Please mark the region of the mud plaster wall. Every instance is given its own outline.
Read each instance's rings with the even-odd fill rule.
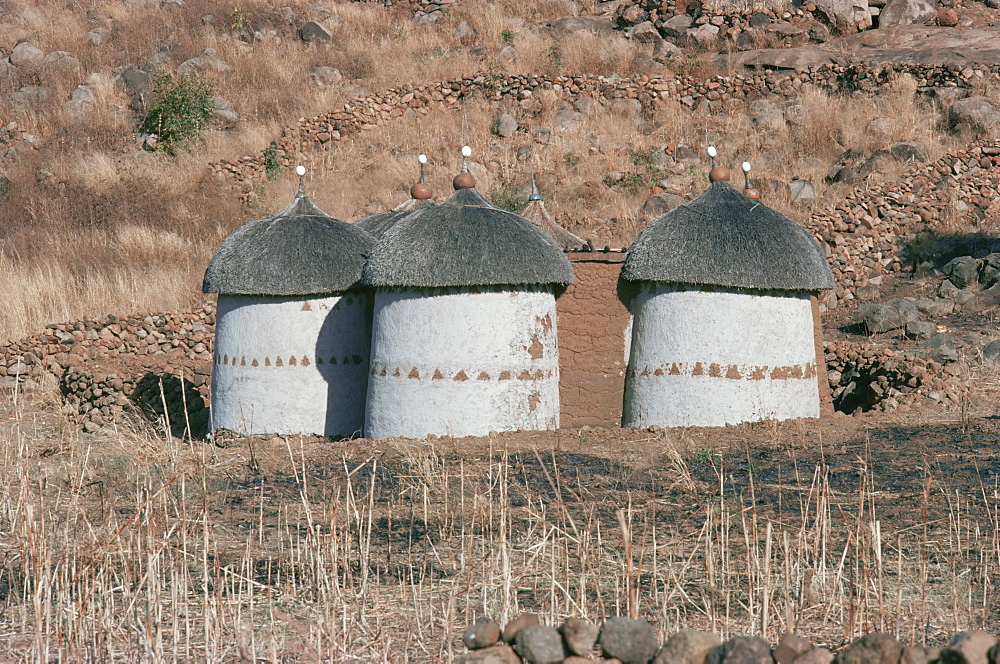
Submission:
[[[561,421],[563,427],[599,426],[604,427],[618,426],[621,421],[626,363],[625,357],[626,335],[631,315],[617,297],[617,283],[625,253],[569,253],[568,257],[572,263],[576,280],[557,301],[557,310],[559,334]]]

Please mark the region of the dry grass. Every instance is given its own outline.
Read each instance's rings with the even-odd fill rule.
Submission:
[[[209,178],[206,163],[260,152],[296,119],[334,108],[355,97],[407,83],[441,80],[476,73],[576,73],[625,76],[651,73],[641,50],[623,38],[578,34],[558,42],[532,24],[563,15],[562,3],[467,0],[436,27],[418,26],[374,3],[336,3],[324,12],[305,0],[287,3],[293,18],[264,0],[190,0],[181,8],[168,4],[133,9],[120,2],[74,3],[10,0],[0,15],[0,32],[11,40],[27,38],[44,51],[67,50],[80,60],[81,68],[18,73],[10,85],[43,85],[54,89],[54,102],[21,106],[0,102],[0,119],[41,138],[38,150],[26,150],[4,168],[14,187],[0,208],[7,277],[0,286],[15,302],[0,312],[0,339],[24,336],[52,321],[125,309],[164,309],[199,301],[200,273],[218,242],[240,223],[282,207],[294,186],[286,177],[262,186],[252,207],[240,208],[233,191]],[[639,228],[638,211],[652,186],[666,179],[673,189],[692,195],[703,189],[705,162],[652,167],[649,156],[664,147],[718,145],[726,161],[753,160],[755,179],[787,181],[789,175],[812,179],[822,202],[836,201],[845,189],[822,182],[842,147],[865,156],[898,140],[923,140],[936,157],[962,139],[940,132],[934,112],[915,97],[913,84],[905,79],[874,97],[836,96],[809,89],[801,97],[803,121],[776,132],[758,131],[743,108],[710,115],[667,101],[632,119],[598,106],[577,131],[554,131],[549,142],[535,140],[532,130],[552,125],[552,113],[567,104],[550,94],[537,95],[531,103],[468,101],[460,114],[436,111],[423,118],[405,117],[308,156],[310,188],[321,208],[348,220],[399,203],[415,176],[413,154],[423,151],[432,157],[430,176],[439,198],[448,194],[462,142],[473,144],[481,188],[509,204],[524,199],[531,172],[537,172],[551,209],[565,225],[601,245],[626,243]],[[135,152],[136,115],[113,73],[123,66],[146,66],[156,53],[168,54],[157,70],[168,71],[207,48],[214,48],[230,69],[207,74],[242,117],[235,129],[213,129],[175,157]],[[334,34],[331,46],[305,45],[296,38],[295,27],[307,20],[324,20]],[[98,103],[84,118],[75,117],[62,106],[74,87],[84,83],[92,86]],[[144,226],[166,234],[167,240],[140,250],[135,235],[123,254],[118,227],[127,235]],[[308,79],[312,67],[337,66],[345,76],[342,84],[320,89]],[[503,141],[490,130],[502,112],[514,113],[524,130]],[[59,296],[37,298],[32,285],[46,280],[76,285]],[[793,206],[779,190],[767,202],[801,220],[809,209]],[[85,46],[81,35],[98,26],[111,30],[107,43]],[[478,31],[474,37],[457,37],[455,29],[465,19]],[[867,130],[871,118],[889,118],[882,136]],[[617,171],[623,179],[609,188],[604,178]],[[514,47],[513,57],[499,57],[506,46]],[[532,156],[518,159],[518,150],[529,148]],[[882,174],[893,178],[902,165]]]
[[[448,443],[386,442],[337,452],[326,443],[293,439],[252,440],[224,449],[162,437],[141,426],[84,438],[52,416],[52,408],[21,400],[0,433],[0,529],[3,535],[0,646],[8,657],[29,660],[143,660],[266,661],[308,660],[452,661],[461,628],[483,613],[505,620],[523,611],[537,611],[552,623],[572,614],[598,621],[604,616],[633,614],[654,621],[663,636],[686,626],[714,630],[723,635],[797,632],[825,644],[840,644],[868,631],[884,631],[911,642],[940,643],[951,630],[996,625],[990,579],[1000,572],[996,494],[990,486],[971,493],[928,471],[923,513],[909,522],[885,521],[870,466],[859,457],[854,485],[831,488],[831,468],[800,466],[794,476],[781,478],[785,509],[758,501],[754,472],[728,468],[723,456],[689,450],[689,442],[654,437],[631,442],[650,457],[602,466],[610,481],[631,489],[593,492],[600,485],[580,476],[594,470],[574,465],[544,441],[512,450],[498,439],[470,454]],[[646,469],[671,463],[682,478],[680,486],[658,486]],[[715,469],[711,482],[693,482],[687,464],[709,461]],[[774,436],[782,440],[790,430],[777,425]]]

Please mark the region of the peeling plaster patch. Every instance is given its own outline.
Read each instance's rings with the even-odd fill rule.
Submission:
[[[538,392],[531,392],[528,397],[528,404],[529,412],[533,412],[537,407],[541,401],[540,396]]]
[[[532,336],[532,343],[525,348],[532,360],[537,360],[543,358],[543,346],[540,342],[537,334]],[[551,322],[549,326],[551,327]]]
[[[488,373],[484,372],[480,372],[477,378],[477,380],[482,381],[488,381],[490,380],[490,376]]]

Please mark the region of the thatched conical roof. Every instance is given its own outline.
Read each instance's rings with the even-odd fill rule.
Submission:
[[[383,232],[397,221],[411,212],[424,207],[436,205],[432,199],[419,200],[411,197],[390,210],[376,213],[358,219],[353,222],[354,226],[367,232],[377,240]]]
[[[543,200],[535,185],[534,178],[532,178],[532,192],[527,204],[520,215],[528,220],[556,242],[565,252],[582,250],[587,244],[586,242],[554,221],[547,211]]]
[[[523,217],[494,206],[474,188],[460,188],[443,204],[420,209],[405,216],[387,229],[373,248],[362,274],[361,284],[378,287],[464,287],[498,285],[512,286],[553,284],[564,285],[573,282],[572,268],[556,243]]]
[[[355,286],[360,276],[363,264],[375,240],[367,232],[326,214],[301,193],[283,211],[258,220],[246,223],[225,239],[209,263],[203,282],[203,292],[233,295],[309,295],[342,292]]]
[[[701,196],[660,216],[644,229],[629,249],[622,271],[623,280],[678,283],[760,290],[814,291],[834,288],[833,276],[821,250],[812,236],[786,216],[739,192],[726,181],[715,182]]]

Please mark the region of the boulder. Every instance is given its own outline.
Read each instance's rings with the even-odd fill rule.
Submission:
[[[921,341],[930,339],[936,332],[936,326],[933,322],[916,320],[908,322],[905,327],[905,334],[907,338]]]
[[[297,33],[300,40],[307,43],[328,44],[332,42],[332,32],[322,24],[314,21],[309,21],[299,27]]]
[[[791,664],[832,664],[834,657],[832,652],[825,648],[816,648],[812,650],[796,657]]]
[[[611,18],[602,16],[570,16],[549,21],[545,26],[552,30],[557,37],[567,37],[582,31],[589,32],[602,36],[609,36],[615,33],[615,27]]]
[[[217,96],[212,98],[213,109],[212,116],[216,123],[223,128],[234,128],[237,124],[239,120],[239,114],[235,111],[227,100]]]
[[[48,71],[65,73],[69,75],[79,75],[82,70],[81,62],[67,51],[54,51],[45,56],[43,63],[44,68]]]
[[[838,34],[852,34],[871,27],[872,23],[867,0],[815,0],[814,4],[816,8],[814,13],[818,13]]]
[[[309,76],[314,84],[321,88],[329,87],[341,83],[344,77],[340,70],[336,68],[327,66],[317,66],[312,69]]]
[[[659,651],[652,664],[704,664],[706,656],[711,650],[721,644],[721,640],[716,633],[686,629],[678,632],[670,637]]]
[[[594,648],[599,634],[599,629],[588,621],[577,617],[569,617],[560,628],[567,651],[577,656],[584,657],[590,655]]]
[[[759,128],[764,130],[779,131],[785,128],[786,122],[783,109],[777,104],[768,100],[756,100],[750,103],[749,110],[751,117],[751,121]]]
[[[628,98],[617,98],[611,100],[608,105],[608,109],[614,114],[630,118],[635,118],[641,115],[642,111],[642,107],[641,103],[638,99]]]
[[[521,664],[521,660],[511,647],[507,645],[499,645],[475,651],[460,656],[455,659],[455,664]]]
[[[503,640],[508,643],[513,643],[516,636],[519,631],[528,627],[540,624],[539,615],[532,613],[524,613],[511,620],[504,628],[502,634]]]
[[[1000,340],[995,340],[984,345],[980,350],[984,362],[991,364],[996,364],[1000,363]]]
[[[933,336],[915,349],[915,353],[919,356],[942,364],[958,361],[959,357],[953,337],[947,333],[941,333]],[[867,664],[867,660],[859,660],[856,664]],[[855,664],[854,662],[844,662],[844,664]]]
[[[83,34],[83,39],[84,43],[90,46],[98,46],[106,42],[111,36],[110,30],[104,27],[98,27]]]
[[[791,193],[791,202],[803,205],[808,205],[814,202],[817,196],[816,191],[811,181],[803,179],[794,179],[789,182],[789,186]]]
[[[774,664],[769,644],[759,637],[735,637],[712,649],[706,657],[705,664]]]
[[[989,652],[998,642],[997,638],[983,631],[977,630],[968,632],[962,632],[954,636],[948,646],[941,651],[940,660],[941,664],[989,664],[993,661],[989,657]]]
[[[660,644],[654,628],[649,622],[621,617],[615,617],[607,620],[601,631],[599,639],[602,650],[606,658],[616,658],[624,664],[647,664],[655,656]]]
[[[495,645],[500,641],[501,633],[500,625],[494,620],[486,616],[482,616],[471,626],[466,630],[462,637],[462,641],[467,648],[471,650],[480,650]]]
[[[968,127],[975,130],[991,130],[1000,126],[1000,107],[989,98],[981,96],[971,96],[954,102],[948,112],[949,123],[952,128]]]
[[[951,260],[942,268],[942,272],[946,275],[953,285],[959,289],[965,289],[975,285],[977,283],[979,270],[979,264],[975,259],[970,256],[960,256]]]
[[[627,33],[628,36],[631,40],[642,43],[654,43],[661,39],[661,35],[652,22],[645,21],[630,28]]]
[[[455,29],[455,35],[460,38],[474,38],[478,35],[478,31],[466,20],[461,20]]]
[[[690,28],[685,32],[685,36],[700,46],[711,46],[718,38],[720,31],[720,27],[707,23],[694,28]]]
[[[640,211],[640,215],[645,223],[648,223],[668,212],[685,203],[687,201],[682,197],[674,194],[666,193],[659,193],[651,196],[645,201]]]
[[[663,22],[661,26],[661,30],[663,35],[670,38],[680,38],[685,36],[687,30],[692,27],[693,21],[690,15],[684,14],[679,14]]]
[[[838,654],[834,660],[835,664],[898,664],[903,650],[902,644],[891,635],[879,633],[871,633],[861,637],[853,642],[844,650]]]
[[[45,53],[33,45],[29,42],[22,42],[14,47],[9,57],[9,61],[12,65],[21,69],[34,69],[39,67],[43,64],[45,57]]]
[[[906,25],[922,23],[934,17],[937,12],[936,2],[932,0],[888,0],[879,13],[879,26],[884,27],[894,25]]]
[[[981,313],[994,310],[1000,307],[1000,281],[992,286],[974,295],[960,306],[963,313]]]
[[[568,109],[561,109],[554,112],[552,116],[552,124],[555,130],[565,132],[574,132],[580,129],[585,119],[584,113]]]
[[[882,303],[866,303],[859,306],[856,315],[858,323],[864,327],[869,333],[880,333],[905,327],[907,323],[918,319],[918,310],[912,303],[905,300],[897,300],[892,302]]]
[[[790,633],[785,633],[779,639],[777,644],[772,653],[772,656],[776,664],[791,664],[796,657],[811,650],[812,646],[806,639]]]
[[[561,634],[555,628],[542,625],[533,625],[518,631],[515,637],[514,651],[528,664],[560,664],[565,656]]]
[[[919,141],[906,141],[893,144],[889,149],[892,156],[901,161],[906,162],[926,162],[929,158],[929,151],[926,145]]]
[[[935,319],[950,313],[954,310],[954,301],[950,299],[918,299],[912,301],[912,304],[917,307],[919,313]]]
[[[516,118],[509,114],[505,113],[500,116],[496,122],[496,133],[500,136],[507,138],[515,134],[518,128],[519,124]]]
[[[189,59],[177,66],[177,73],[180,75],[193,75],[208,71],[221,72],[226,71],[231,67],[228,63],[218,56],[214,48],[205,48],[199,55]]]
[[[655,43],[651,57],[656,62],[663,64],[672,61],[684,58],[683,52],[679,47],[671,42],[661,38],[659,41]]]

